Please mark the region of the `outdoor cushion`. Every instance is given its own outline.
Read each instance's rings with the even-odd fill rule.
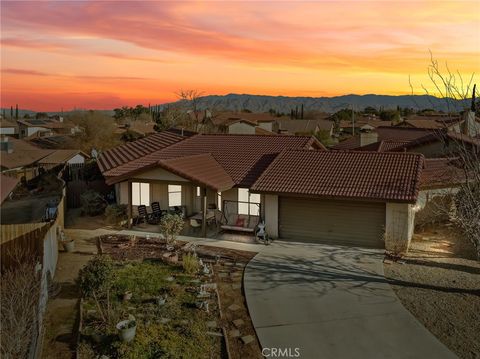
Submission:
[[[236,221],[235,226],[240,227],[244,227],[246,223],[245,224],[245,219],[240,217],[241,216],[237,217]]]

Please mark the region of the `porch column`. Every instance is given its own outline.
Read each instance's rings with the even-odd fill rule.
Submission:
[[[206,216],[207,214],[207,191],[206,187],[204,187],[202,193],[203,191],[202,206],[202,237],[206,238],[207,226]]]
[[[128,183],[128,227],[129,229],[132,227],[133,217],[132,197],[132,182],[130,181],[126,182]]]

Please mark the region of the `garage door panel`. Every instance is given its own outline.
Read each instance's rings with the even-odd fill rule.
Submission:
[[[281,197],[279,205],[279,223],[280,237],[287,240],[357,245],[379,247],[383,246],[382,238],[385,222],[385,203],[376,203],[345,201],[332,201],[287,197]]]

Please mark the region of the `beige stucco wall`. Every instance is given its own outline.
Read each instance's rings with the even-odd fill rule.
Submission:
[[[269,131],[273,132],[274,130],[273,126],[274,122],[273,121],[271,122],[260,122],[258,123],[258,127],[259,127],[268,131]]]
[[[386,203],[386,213],[385,236],[385,246],[386,250],[398,253],[407,252],[414,230],[414,224],[415,214],[413,206],[414,205],[401,203]]]
[[[271,238],[278,238],[278,195],[265,195],[263,204],[264,208],[264,218],[266,226],[266,230]]]
[[[231,134],[255,134],[255,126],[250,125],[246,123],[241,122],[237,122],[228,126],[228,133]]]

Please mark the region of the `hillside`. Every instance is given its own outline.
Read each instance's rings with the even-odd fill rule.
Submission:
[[[281,113],[288,113],[297,106],[301,106],[303,104],[306,111],[313,110],[332,113],[344,108],[354,106],[355,109],[361,110],[368,106],[376,108],[393,109],[399,106],[403,108],[412,108],[416,110],[431,108],[440,111],[448,111],[448,107],[447,102],[443,99],[425,95],[411,95],[395,96],[370,94],[366,95],[348,95],[333,97],[295,97],[254,95],[242,94],[229,94],[224,96],[212,95],[202,97],[199,102],[200,109],[211,108],[239,111],[247,109],[253,112],[266,112],[273,109]],[[454,110],[462,110],[464,106],[468,106],[470,101],[458,101],[452,100],[450,106],[454,105]]]

